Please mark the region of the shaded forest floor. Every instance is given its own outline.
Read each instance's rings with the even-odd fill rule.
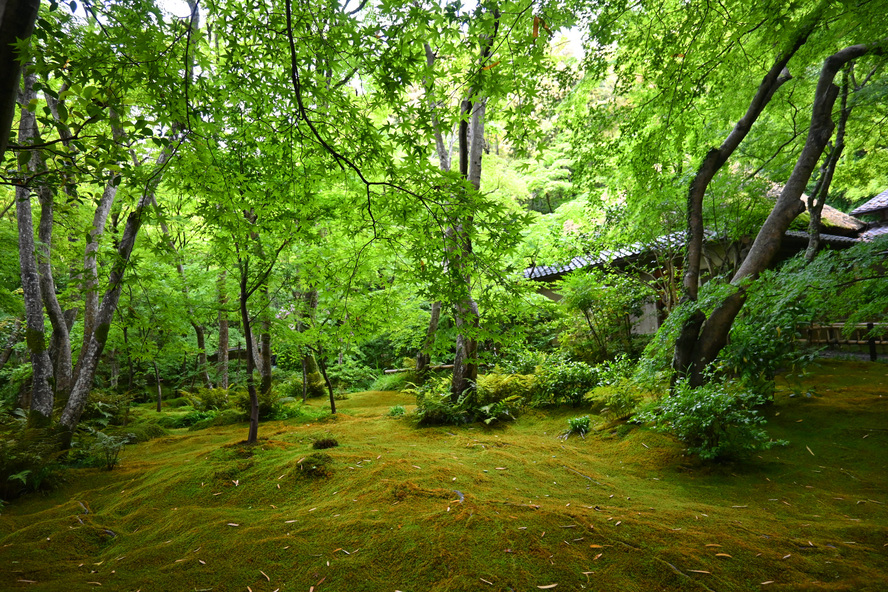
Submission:
[[[363,392],[337,403],[342,413],[315,423],[293,420],[262,424],[259,447],[245,448],[246,425],[185,431],[126,448],[120,466],[111,472],[88,469],[72,470],[59,490],[14,501],[0,514],[0,588],[39,590],[227,590],[332,592],[510,590],[888,590],[888,367],[883,363],[824,361],[798,395],[785,383],[766,412],[769,433],[790,443],[737,463],[706,467],[684,456],[679,442],[631,424],[600,424],[587,438],[556,439],[579,410],[530,411],[509,425],[417,428],[411,420],[386,418],[390,405],[413,403],[398,393]],[[328,436],[338,439],[339,447],[315,452],[311,442]]]

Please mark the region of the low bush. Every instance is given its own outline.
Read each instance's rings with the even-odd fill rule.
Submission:
[[[407,388],[410,382],[411,374],[406,372],[401,373],[385,374],[377,377],[370,385],[368,389],[372,391],[402,391]]]
[[[296,398],[287,396],[281,397],[279,391],[272,389],[268,393],[263,393],[257,389],[257,394],[259,409],[259,419],[285,419],[298,415],[298,413],[292,413],[288,410],[287,403],[295,402]],[[251,412],[251,403],[248,391],[244,389],[239,389],[234,395],[234,408],[240,411],[248,418]]]
[[[575,434],[579,435],[581,438],[585,438],[585,435],[590,431],[590,419],[588,415],[586,416],[576,417],[567,419],[569,428],[559,436],[561,439],[566,440],[570,435]]]
[[[132,442],[135,443],[148,441],[152,439],[169,435],[166,429],[156,423],[152,422],[150,423],[137,423],[128,425],[126,429],[132,436]]]
[[[195,431],[211,427],[230,425],[242,422],[247,421],[248,417],[241,411],[236,409],[225,409],[211,416],[196,422],[189,427],[189,431]]]
[[[134,441],[134,434],[116,435],[110,435],[98,430],[93,431],[94,440],[89,449],[89,454],[93,461],[94,465],[109,471],[116,467],[119,461],[119,456],[125,445]]]
[[[688,446],[688,452],[708,461],[740,456],[753,451],[767,449],[776,444],[785,444],[770,439],[762,427],[766,422],[756,409],[766,401],[759,394],[739,388],[734,382],[713,382],[697,388],[690,388],[686,381],[678,381],[673,394],[653,403],[639,415],[639,419],[652,423],[657,431],[671,433]]]
[[[331,476],[334,471],[332,466],[334,461],[332,457],[325,453],[312,453],[304,458],[297,464],[299,471],[299,475],[306,478],[326,478]]]
[[[185,413],[181,413],[166,415],[158,419],[157,423],[161,428],[176,429],[190,427],[198,423],[206,420],[216,418],[217,411],[205,411],[193,410]]]
[[[421,425],[456,425],[476,421],[482,421],[488,424],[498,421],[513,420],[516,416],[516,411],[522,404],[522,399],[515,394],[499,400],[481,401],[477,392],[466,392],[454,402],[450,393],[450,379],[445,377],[430,380],[419,388],[414,385],[403,392],[416,394],[417,406],[415,414]]]
[[[638,386],[629,378],[622,378],[610,387],[610,392],[603,397],[603,402],[605,406],[602,411],[606,416],[613,420],[624,419],[629,418],[641,403],[643,398]]]
[[[216,388],[200,388],[192,392],[182,391],[182,395],[187,398],[191,402],[191,406],[200,411],[219,411],[228,407],[231,403],[228,389]]]
[[[507,374],[488,374],[479,377],[477,383],[477,398],[480,405],[488,405],[509,399],[519,405],[532,399],[536,383],[535,375]]]
[[[406,413],[406,408],[402,405],[396,405],[391,407],[389,411],[388,416],[394,418],[398,418],[403,417]]]
[[[530,375],[535,373],[537,368],[545,363],[546,355],[542,352],[531,350],[519,350],[505,353],[501,359],[497,360],[496,367],[497,373],[504,374]]]
[[[569,403],[574,406],[579,406],[589,391],[599,385],[599,374],[598,369],[581,362],[572,361],[558,356],[551,356],[547,362],[541,366],[536,376],[536,386],[532,404],[538,406],[554,404]]]
[[[315,440],[312,444],[312,448],[319,450],[331,448],[339,446],[338,441],[334,438],[320,438],[322,439]]]
[[[60,462],[61,453],[57,436],[50,428],[28,428],[24,411],[17,415],[5,417],[0,424],[0,499],[8,501],[28,492],[47,488],[59,479],[63,468]]]

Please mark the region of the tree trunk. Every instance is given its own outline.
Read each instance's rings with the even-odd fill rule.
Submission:
[[[329,393],[329,399],[331,406],[331,414],[335,415],[336,411],[334,391],[331,382],[328,377],[326,369],[326,364],[324,357],[323,348],[319,346],[317,360],[321,372]]]
[[[4,0],[0,6],[0,74],[0,123],[0,159],[5,154],[14,116],[21,72],[19,53],[15,48],[16,41],[30,37],[35,25],[40,4],[39,0]]]
[[[818,23],[821,15],[830,2],[822,0],[803,23],[787,48],[776,60],[761,82],[746,112],[738,122],[719,148],[712,148],[703,159],[689,187],[687,202],[687,231],[682,303],[696,301],[700,280],[700,267],[704,242],[703,199],[710,182],[744,139],[775,93],[791,76],[786,68],[789,61],[804,44]],[[673,367],[677,377],[685,375],[693,362],[693,352],[706,316],[698,311],[689,317],[683,325],[676,340],[673,357]]]
[[[850,115],[851,109],[848,105],[849,79],[849,69],[853,67],[853,63],[844,69],[841,90],[841,107],[839,121],[837,127],[835,144],[830,151],[827,159],[820,171],[820,176],[814,190],[809,197],[807,205],[810,217],[809,224],[809,241],[805,255],[806,261],[812,262],[820,248],[821,218],[822,210],[828,196],[831,184],[837,165],[845,146],[844,140],[846,127]]]
[[[852,46],[839,51],[825,60],[815,93],[811,121],[806,142],[793,170],[774,207],[757,235],[748,255],[731,281],[737,290],[714,309],[704,323],[693,351],[690,381],[693,387],[704,382],[703,371],[712,362],[724,346],[734,320],[745,302],[745,290],[740,286],[745,279],[755,277],[768,267],[778,252],[784,234],[793,220],[804,210],[804,204],[800,199],[835,126],[832,117],[832,110],[840,89],[833,83],[835,75],[846,63],[876,49],[881,51],[884,46],[880,44]]]
[[[431,354],[440,318],[442,301],[432,303],[429,322],[425,338],[416,358],[416,375],[418,380],[424,380],[427,373],[431,358]],[[450,151],[444,142],[438,110],[438,104],[434,99],[431,79],[425,79],[424,84],[428,96],[437,153],[439,161],[439,168],[445,172],[451,171],[451,162]],[[435,65],[436,57],[429,43],[425,43],[424,47],[429,70]]]
[[[261,363],[259,367],[260,375],[260,392],[264,394],[270,393],[272,386],[271,334],[271,322],[269,318],[269,314],[270,296],[267,285],[263,285],[261,292],[264,302],[264,312],[262,316],[259,353],[260,353]]]
[[[159,414],[162,410],[162,401],[163,397],[162,392],[162,385],[160,376],[158,368],[155,360],[152,360],[152,367],[153,367],[156,385],[156,410]]]
[[[249,295],[247,288],[249,265],[249,260],[239,261],[240,274],[239,306],[243,331],[246,341],[247,363],[246,382],[251,405],[250,420],[247,443],[254,444],[258,438],[259,412],[258,397],[253,375],[256,360],[255,347],[253,339],[249,314],[247,306]]]
[[[143,215],[154,199],[154,195],[162,177],[162,172],[172,155],[170,148],[165,146],[158,156],[156,163],[157,171],[146,185],[143,194],[136,207],[129,215],[117,251],[117,257],[112,267],[107,288],[95,319],[95,328],[89,338],[88,345],[81,353],[78,362],[79,371],[67,403],[60,419],[61,426],[67,431],[66,440],[63,444],[68,445],[79,420],[93,382],[98,363],[108,337],[112,320],[118,304],[123,279],[142,221]],[[173,137],[179,132],[179,126],[174,124],[171,131]]]
[[[431,352],[434,346],[437,329],[439,323],[442,304],[440,300],[432,303],[429,322],[427,329],[426,336],[416,358],[416,376],[418,380],[424,380],[428,371],[428,367],[431,359]]]
[[[471,279],[468,273],[468,260],[472,255],[472,236],[473,216],[458,216],[449,232],[453,277],[458,277],[461,283],[455,308],[455,323],[457,330],[456,350],[451,388],[451,399],[455,402],[466,392],[474,392],[477,375],[477,342],[475,335],[480,325],[480,317],[478,307],[471,294]],[[470,191],[473,197],[479,193],[481,179],[486,99],[482,97],[473,102],[470,98],[463,101],[459,133],[460,155],[460,173],[468,182]],[[482,91],[481,78],[489,60],[500,22],[500,13],[498,9],[493,9],[494,27],[492,34],[481,39],[482,48],[478,65],[476,86],[467,95],[473,97]]]
[[[228,374],[229,366],[229,324],[226,309],[228,300],[225,285],[225,281],[226,275],[224,271],[220,275],[217,285],[218,291],[219,315],[218,319],[219,325],[219,344],[217,365],[218,371],[217,381],[219,388],[229,389],[229,378]]]
[[[26,340],[33,371],[33,392],[30,403],[29,422],[34,425],[45,425],[49,423],[53,409],[54,397],[51,382],[53,372],[50,357],[46,347],[41,279],[37,262],[30,197],[30,190],[22,186],[17,186],[15,192],[16,214],[18,229],[19,253],[22,286],[25,306],[26,328]],[[35,114],[25,108],[35,97],[33,89],[34,76],[25,76],[19,132],[19,144],[26,145],[37,140],[37,127]],[[45,169],[39,150],[31,153],[27,168],[21,171],[24,175],[37,173]]]

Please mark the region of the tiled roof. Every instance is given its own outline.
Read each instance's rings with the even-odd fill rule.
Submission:
[[[684,247],[685,232],[678,232],[660,237],[648,243],[637,243],[621,249],[603,251],[594,256],[584,256],[574,257],[569,263],[558,265],[542,265],[530,267],[524,270],[524,278],[532,280],[541,281],[557,279],[557,277],[575,270],[580,269],[618,263],[628,258],[666,247]],[[821,244],[847,247],[860,241],[856,238],[829,234],[821,234]],[[786,231],[785,236],[792,239],[808,240],[809,234],[804,231]],[[888,225],[869,230],[861,238],[874,231],[878,230],[880,234],[888,234]],[[715,232],[707,231],[705,235],[707,239],[712,240],[716,238]]]
[[[851,212],[851,216],[855,216],[872,213],[882,210],[888,209],[888,189],[887,189]]]
[[[860,241],[856,238],[822,233],[820,234],[821,244],[843,246],[850,246]],[[800,239],[807,241],[810,236],[808,232],[804,231],[787,231],[785,234],[786,237]]]
[[[534,280],[548,280],[572,271],[579,269],[617,263],[626,259],[659,249],[684,247],[685,232],[678,232],[659,237],[648,243],[638,242],[623,248],[602,251],[596,255],[574,257],[569,263],[558,265],[540,265],[524,269],[524,278]],[[714,233],[707,231],[705,234],[707,238],[711,239],[715,237]]]
[[[882,236],[888,235],[888,224],[883,224],[869,229],[860,235],[860,239],[864,241],[872,240],[877,237]]]

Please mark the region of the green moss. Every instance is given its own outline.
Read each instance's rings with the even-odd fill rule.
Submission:
[[[305,417],[261,423],[259,445],[245,447],[246,425],[220,426],[158,438],[127,448],[115,472],[75,469],[57,491],[26,497],[6,506],[0,516],[0,581],[38,591],[87,588],[144,589],[145,581],[160,590],[306,590],[364,592],[472,590],[535,590],[557,582],[559,590],[864,590],[888,588],[888,557],[884,553],[888,523],[885,414],[888,410],[888,365],[828,362],[804,386],[817,386],[816,396],[791,396],[799,388],[779,382],[774,404],[766,409],[770,432],[792,444],[766,451],[742,463],[703,465],[684,455],[681,443],[640,427],[611,439],[595,432],[563,442],[557,438],[576,409],[533,410],[502,429],[479,425],[418,428],[411,422],[385,419],[389,407],[412,401],[399,393],[357,393],[342,404],[353,414],[322,421]],[[323,478],[306,478],[304,466],[319,466],[310,444],[320,436],[347,441],[319,463],[335,471]],[[325,414],[321,403],[305,408]]]

